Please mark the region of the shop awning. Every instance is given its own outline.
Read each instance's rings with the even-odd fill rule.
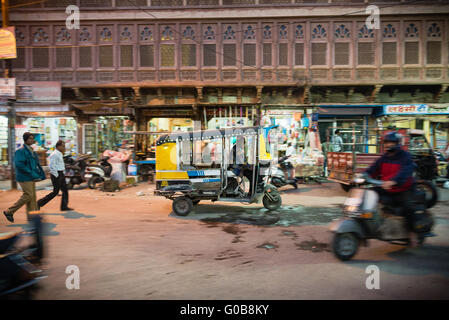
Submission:
[[[318,114],[321,115],[338,116],[343,115],[348,116],[367,115],[371,115],[374,108],[370,107],[342,107],[344,108],[338,107],[317,107]]]

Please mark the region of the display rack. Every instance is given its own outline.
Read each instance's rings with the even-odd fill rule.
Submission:
[[[7,153],[8,147],[8,118],[3,116],[0,116],[0,164],[4,164],[4,165],[8,163],[8,151]]]

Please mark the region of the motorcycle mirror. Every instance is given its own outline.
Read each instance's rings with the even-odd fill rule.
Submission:
[[[354,182],[357,184],[362,184],[366,181],[365,180],[364,178],[358,178],[360,177],[356,178],[355,177]]]

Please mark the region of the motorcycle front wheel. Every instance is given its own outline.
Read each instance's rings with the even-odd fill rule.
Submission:
[[[281,207],[282,201],[282,199],[280,195],[277,191],[273,191],[264,194],[262,201],[265,208],[271,211],[274,210],[279,209],[277,208]]]
[[[91,189],[95,189],[97,184],[104,182],[103,178],[102,178],[99,176],[92,176],[88,181],[88,187]]]
[[[426,199],[426,206],[427,208],[431,208],[437,203],[438,199],[438,195],[437,190],[435,186],[432,182],[424,180],[418,180],[416,183],[416,188],[421,190],[425,193]]]
[[[341,260],[344,261],[350,260],[358,251],[359,241],[357,237],[352,233],[335,233],[332,244],[332,249],[336,257]]]

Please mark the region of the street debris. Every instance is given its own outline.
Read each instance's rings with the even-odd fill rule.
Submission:
[[[300,243],[298,243],[294,244],[298,247],[298,250],[306,250],[314,252],[322,252],[324,251],[329,252],[331,251],[328,243],[321,243],[314,239],[310,240],[312,241],[303,241]]]
[[[145,196],[146,194],[142,191],[140,191],[136,193],[136,196],[140,197],[141,196]]]
[[[266,242],[261,245],[257,246],[257,248],[263,248],[268,250],[272,249],[276,249],[280,247],[278,245],[267,242]]]

